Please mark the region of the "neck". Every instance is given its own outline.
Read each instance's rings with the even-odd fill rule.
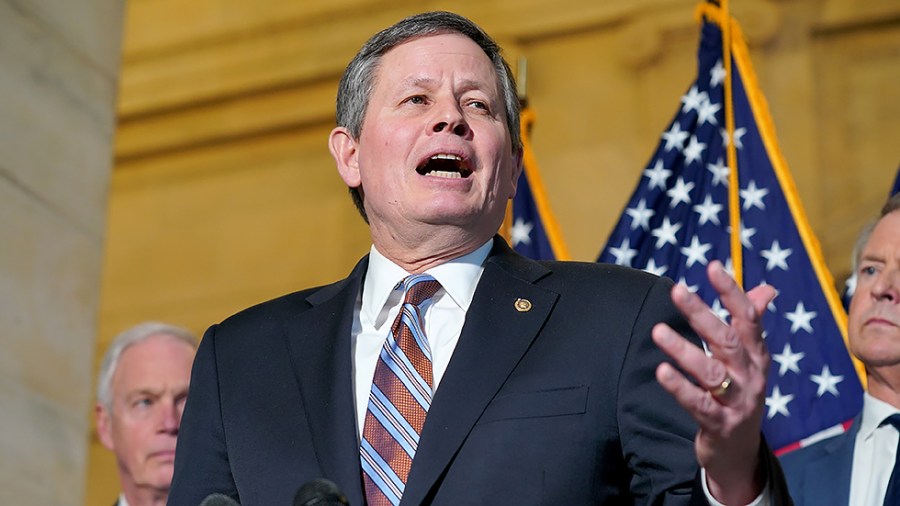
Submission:
[[[886,367],[867,367],[867,389],[869,393],[873,397],[900,409],[900,367],[895,365]]]
[[[163,490],[139,486],[132,483],[127,483],[122,479],[123,494],[129,506],[165,506],[167,501],[168,490]]]
[[[434,231],[430,234],[384,234],[372,227],[372,242],[381,254],[411,274],[421,273],[431,268],[472,252],[486,243],[492,235],[479,236],[463,229]]]

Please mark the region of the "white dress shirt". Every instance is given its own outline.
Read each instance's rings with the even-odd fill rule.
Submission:
[[[900,435],[891,424],[880,426],[885,419],[894,414],[900,413],[900,409],[875,398],[865,392],[864,403],[859,430],[856,437],[851,475],[849,503],[855,506],[882,506],[890,477],[895,461],[898,442]]]
[[[362,433],[370,392],[378,357],[402,303],[404,293],[397,286],[409,273],[379,253],[373,244],[370,251],[369,262],[360,298],[354,315],[351,344],[353,352],[353,375],[358,434]],[[490,240],[475,251],[427,270],[441,285],[424,314],[425,331],[432,355],[434,391],[436,391],[458,341],[475,289],[484,269],[483,265],[494,242]]]

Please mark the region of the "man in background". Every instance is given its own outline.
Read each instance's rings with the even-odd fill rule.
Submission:
[[[867,506],[900,505],[900,472],[897,457],[900,423],[900,193],[890,198],[883,208],[879,218],[863,230],[855,246],[853,262],[858,284],[850,305],[848,330],[850,351],[865,364],[867,387],[862,412],[845,433],[785,455],[782,462],[795,503],[799,505],[849,505]]]
[[[120,506],[157,506],[166,504],[172,478],[176,441],[183,408],[187,397],[191,367],[198,339],[190,332],[182,328],[162,323],[147,322],[136,325],[116,336],[104,356],[98,376],[97,397],[95,408],[97,432],[101,443],[115,454],[122,491],[116,504]]]

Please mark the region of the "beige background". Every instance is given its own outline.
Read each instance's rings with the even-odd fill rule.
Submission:
[[[111,186],[96,361],[111,336],[144,318],[167,320],[199,331],[243,307],[280,294],[341,278],[368,248],[368,234],[348,199],[326,147],[326,137],[333,124],[333,96],[343,67],[368,36],[404,16],[421,10],[449,9],[471,17],[501,41],[511,62],[524,55],[528,60],[528,95],[538,117],[532,138],[550,199],[574,258],[594,260],[693,77],[699,30],[693,18],[694,0],[462,0],[458,2],[361,0],[304,1],[284,0],[132,0],[128,4],[114,169]],[[846,274],[851,243],[860,225],[879,208],[898,169],[900,129],[900,4],[894,0],[733,0],[732,9],[748,37],[753,61],[769,103],[784,153],[830,268],[839,280]],[[116,494],[114,463],[92,435],[87,504],[107,504]]]

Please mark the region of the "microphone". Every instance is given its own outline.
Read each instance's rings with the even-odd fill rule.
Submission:
[[[201,502],[199,506],[240,506],[239,503],[234,500],[230,497],[226,495],[219,493],[214,493],[209,495]]]
[[[308,482],[299,488],[294,498],[293,506],[349,506],[349,502],[339,489],[336,484],[329,480],[320,478]]]

